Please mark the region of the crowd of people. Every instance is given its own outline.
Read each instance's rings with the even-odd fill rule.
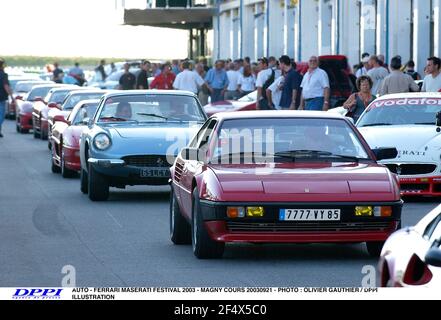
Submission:
[[[123,67],[124,71],[119,79],[119,90],[141,89],[183,90],[195,93],[203,105],[224,100],[236,100],[257,90],[256,109],[261,110],[284,109],[297,110],[328,110],[330,106],[330,82],[327,73],[319,67],[319,59],[316,55],[309,58],[307,71],[303,74],[296,70],[296,63],[286,54],[277,59],[273,57],[263,57],[252,63],[249,57],[233,60],[217,60],[211,69],[205,59],[194,61],[187,59],[181,61],[177,60],[161,64],[143,60],[140,65],[140,70],[132,74],[130,63],[125,63]],[[403,66],[400,55],[393,57],[389,65],[385,63],[384,55],[371,55],[364,53],[359,64],[353,67],[356,79],[357,92],[351,95],[343,105],[356,120],[364,110],[377,96],[394,93],[423,91],[436,92],[441,91],[441,60],[437,57],[428,58],[424,71],[425,75],[421,87],[414,81],[421,80],[420,74],[415,71],[415,64],[411,59]],[[52,69],[52,80],[56,82],[83,85],[86,81],[84,71],[77,62],[66,74],[56,61]],[[0,59],[0,80],[2,84],[0,88],[0,137],[2,137],[1,127],[6,101],[12,93],[7,76],[4,72],[4,61]],[[112,62],[106,74],[106,61],[102,59],[95,70],[102,82],[117,69]]]

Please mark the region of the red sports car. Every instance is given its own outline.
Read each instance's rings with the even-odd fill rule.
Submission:
[[[22,99],[17,99],[16,108],[16,126],[17,132],[26,133],[33,128],[32,122],[32,118],[33,104],[37,102],[43,103],[43,99],[51,89],[60,85],[61,84],[51,83],[50,84],[38,85],[34,86],[30,92],[25,95]]]
[[[50,90],[46,96],[43,101],[39,101],[34,103],[33,107],[32,116],[34,137],[43,139],[43,140],[47,139],[48,135],[48,113],[50,108],[59,108],[62,103],[69,92],[76,90],[80,90],[84,88],[72,85],[65,85],[61,87],[56,87]]]
[[[63,114],[55,115],[54,118],[55,122],[52,128],[52,134],[50,138],[51,148],[51,168],[53,173],[61,173],[64,178],[72,177],[80,170],[79,141],[81,134],[87,123],[88,118],[93,116],[97,108],[99,102],[98,98],[93,100],[83,100],[77,103],[67,118],[66,120]]]
[[[182,150],[171,169],[171,185],[170,226],[171,240],[176,244],[192,243],[194,255],[199,258],[217,258],[223,255],[225,243],[232,242],[277,243],[284,242],[298,243],[321,242],[366,242],[368,253],[378,257],[385,239],[400,225],[402,204],[397,177],[384,166],[377,163],[378,160],[397,156],[396,148],[384,148],[371,150],[353,124],[344,117],[323,112],[287,111],[252,111],[245,112],[219,113],[209,119],[187,147]]]

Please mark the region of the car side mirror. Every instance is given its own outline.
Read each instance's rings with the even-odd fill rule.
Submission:
[[[374,153],[376,157],[377,161],[378,161],[386,159],[393,159],[397,157],[398,153],[397,149],[395,148],[377,148],[372,150]]]
[[[436,247],[432,247],[427,253],[425,257],[425,262],[429,265],[439,267],[441,267],[441,249]]]
[[[206,157],[204,153],[203,149],[196,148],[190,147],[186,147],[181,150],[181,157],[185,160],[192,160],[205,162],[206,161]]]
[[[436,115],[436,126],[440,127],[441,125],[441,111],[439,112],[437,112]]]
[[[64,117],[63,115],[55,115],[53,119],[55,123],[56,122],[61,122],[68,123],[68,122]]]

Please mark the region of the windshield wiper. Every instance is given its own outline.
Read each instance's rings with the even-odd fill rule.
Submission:
[[[102,117],[98,120],[102,121],[101,120],[107,121],[111,120],[109,121],[128,121],[128,119],[124,118],[109,116],[107,117]]]
[[[331,152],[316,150],[293,150],[289,151],[277,152],[275,154],[276,157],[293,158],[293,159],[297,157],[310,157],[314,156],[319,157],[327,157],[334,158],[332,157],[346,159],[356,162],[357,162],[362,159],[364,160],[363,158],[355,157],[357,156],[343,155],[335,154]]]
[[[138,115],[148,116],[160,118],[166,120],[168,120],[168,118],[163,116],[158,115],[149,113],[135,113]]]
[[[390,123],[370,123],[372,124],[367,124],[360,127],[364,127],[377,126],[383,126],[394,125]]]

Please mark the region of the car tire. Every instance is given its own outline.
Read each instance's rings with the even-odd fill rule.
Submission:
[[[20,133],[21,131],[21,129],[18,123],[16,123],[16,132]]]
[[[53,156],[52,152],[50,153],[51,169],[52,173],[59,173],[61,172],[61,168],[54,163]]]
[[[61,152],[61,164],[60,162],[61,169],[61,173],[63,178],[71,178],[76,176],[77,172],[73,170],[66,168],[64,160],[63,152]]]
[[[183,216],[180,210],[179,205],[172,188],[170,195],[170,237],[172,242],[177,245],[192,244],[191,235],[191,226]]]
[[[20,132],[21,134],[25,134],[29,133],[29,129],[20,128]]]
[[[80,189],[83,194],[87,194],[88,192],[88,175],[86,171],[82,168],[81,167],[80,176]]]
[[[106,201],[109,196],[109,185],[107,180],[105,176],[96,171],[91,164],[89,164],[88,177],[88,191],[89,199],[93,201]]]
[[[385,242],[383,241],[375,241],[371,242],[366,242],[366,247],[369,254],[372,257],[378,258],[380,256],[383,246]]]
[[[223,256],[225,245],[223,242],[218,242],[211,239],[206,229],[205,229],[202,215],[199,196],[197,187],[193,192],[192,220],[192,244],[193,252],[196,257],[200,259],[215,259],[220,258]]]

